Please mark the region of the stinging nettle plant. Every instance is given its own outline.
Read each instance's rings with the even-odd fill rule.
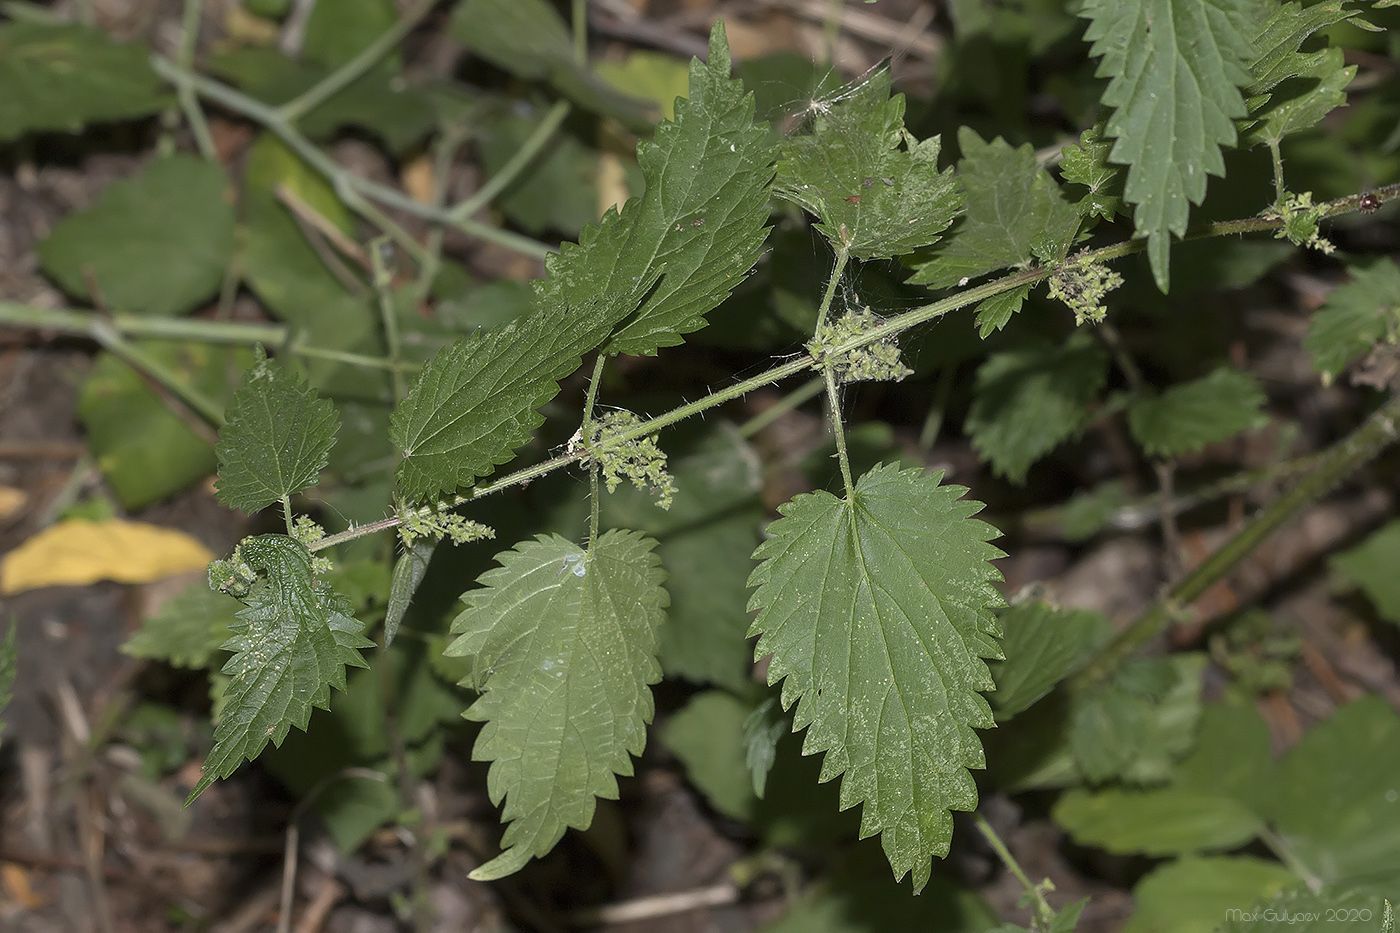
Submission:
[[[471,874],[494,880],[551,851],[568,828],[585,829],[644,749],[663,672],[738,688],[683,647],[690,634],[668,627],[668,606],[707,582],[688,578],[686,553],[668,537],[727,477],[698,492],[711,449],[690,450],[669,469],[665,428],[795,375],[813,380],[792,405],[824,391],[840,490],[803,493],[779,507],[747,577],[753,660],[764,660],[780,702],[745,711],[748,765],[760,790],[784,732],[802,732],[802,753],[820,757],[820,782],[839,780],[839,808],[860,807],[859,836],[878,836],[894,875],[922,890],[953,839],[953,811],[974,811],[995,728],[1059,702],[1072,731],[1055,768],[1027,769],[1020,786],[1178,783],[1200,797],[1209,782],[1191,783],[1191,736],[1172,723],[1173,711],[1199,703],[1201,657],[1141,658],[1134,654],[1277,527],[1395,440],[1393,398],[1202,566],[1180,577],[1152,609],[1115,636],[1102,616],[1021,602],[1007,608],[997,588],[998,531],[944,474],[882,461],[860,472],[842,413],[849,385],[903,380],[918,362],[900,355],[907,331],[969,307],[979,339],[994,342],[1038,290],[1074,322],[1070,337],[998,344],[970,380],[966,430],[979,456],[1012,483],[1105,411],[1124,410],[1130,435],[1145,456],[1163,464],[1261,423],[1265,396],[1252,375],[1226,365],[1159,393],[1146,385],[1106,318],[1124,276],[1114,261],[1144,252],[1154,287],[1169,292],[1174,251],[1186,240],[1270,233],[1296,246],[1329,251],[1321,221],[1392,199],[1397,186],[1322,202],[1287,187],[1281,144],[1341,107],[1354,70],[1322,32],[1390,4],[1282,3],[1265,0],[1084,0],[1075,10],[1102,85],[1101,120],[1052,157],[961,127],[952,164],[939,137],[917,138],[885,69],[810,102],[796,131],[784,137],[756,118],[754,96],[733,76],[723,24],[713,27],[706,61],[690,63],[688,94],[636,151],[645,190],[548,256],[525,315],[442,343],[417,370],[405,364],[390,250],[369,249],[394,409],[382,428],[393,447],[389,517],[328,534],[295,506],[332,463],[338,434],[360,412],[313,369],[323,361],[364,363],[348,344],[318,359],[313,348],[284,340],[271,360],[258,350],[227,407],[216,450],[219,500],[246,513],[279,508],[286,533],[251,536],[209,570],[209,586],[242,602],[226,642],[213,747],[191,799],[301,728],[347,684],[347,669],[385,660],[442,538],[460,545],[514,533],[486,520],[486,505],[554,472],[581,469],[588,479],[586,535],[543,534],[511,543],[470,587],[434,657],[479,696],[460,715],[482,724],[472,756],[489,764],[488,790],[506,825],[499,854]],[[800,349],[759,373],[653,417],[606,409],[608,364],[684,344],[765,260],[773,215],[801,209],[830,249],[820,301]],[[1400,272],[1388,262],[1358,270],[1314,320],[1305,348],[1327,379],[1397,336]],[[318,102],[266,107],[166,61],[155,67],[181,91],[253,115],[290,144],[260,143],[249,176],[303,159],[325,172],[291,127]],[[1264,148],[1273,168],[1274,199],[1241,220],[1189,224],[1231,149]],[[385,531],[399,538],[377,643],[336,581],[348,578],[326,555]],[[910,284],[946,293],[913,308],[884,315],[842,294],[856,266],[900,263]],[[542,460],[529,447],[547,416],[560,421],[559,385],[583,371],[588,389],[570,441]],[[1056,816],[1090,842],[1105,798],[1076,786]],[[537,72],[583,106],[609,106],[581,65]],[[501,61],[548,61],[570,42],[561,22],[536,48],[512,49],[509,29],[494,38]],[[625,482],[641,490],[631,510],[647,528],[605,527],[602,499]],[[366,193],[346,183],[317,207],[332,226],[350,223],[342,202],[373,220]],[[1071,930],[1082,903],[1055,917],[1039,888],[1030,890],[1038,929]],[[1255,726],[1224,712],[1201,727],[1219,749]],[[489,0],[466,0],[453,22],[507,23]],[[1286,815],[1241,816],[1240,846]],[[1116,365],[1129,388],[1101,402]],[[390,232],[401,251],[422,262],[421,247]],[[269,188],[248,202],[250,212],[273,204]],[[681,514],[673,521],[641,500],[649,497]],[[1185,855],[1210,846],[1166,847],[1152,854]],[[756,525],[749,499],[728,507]]]

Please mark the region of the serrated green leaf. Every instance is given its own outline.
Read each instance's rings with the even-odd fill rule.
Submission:
[[[156,615],[143,618],[141,627],[122,647],[122,651],[131,656],[163,661],[174,667],[196,669],[207,667],[220,647],[229,639],[231,626],[237,623],[238,601],[229,596],[211,589],[203,581],[191,585],[169,600]]]
[[[988,665],[997,687],[989,699],[998,721],[1008,720],[1034,703],[1051,690],[1057,682],[1074,673],[1111,634],[1112,628],[1107,618],[1098,613],[1085,610],[1060,610],[1043,603],[1026,603],[1008,608],[998,617],[1003,633],[1002,644],[1005,660]]]
[[[107,352],[101,352],[83,384],[77,409],[99,468],[125,508],[135,509],[170,495],[213,473],[217,462],[207,434],[198,431],[125,362]],[[252,352],[241,348],[220,348],[209,344],[142,340],[139,347],[208,398],[223,400],[232,394],[230,380],[253,362]]]
[[[390,438],[404,455],[397,472],[399,489],[409,498],[422,499],[466,485],[510,459],[515,449],[530,439],[530,432],[544,420],[537,410],[558,393],[558,381],[578,368],[582,355],[598,345],[636,302],[636,295],[618,300],[606,295],[579,306],[547,305],[522,320],[458,340],[430,360],[390,421]]]
[[[1107,381],[1108,356],[1087,334],[1077,333],[1059,347],[1045,343],[995,354],[979,367],[974,398],[964,426],[980,455],[991,462],[996,472],[1015,482],[1023,481],[1031,464],[1084,429],[1091,417],[1088,406]]]
[[[247,371],[243,385],[235,393],[215,450],[220,467],[215,493],[225,505],[251,514],[315,484],[325,466],[339,426],[339,417],[331,401],[320,398],[299,377],[263,356]]]
[[[1346,0],[1324,0],[1304,7],[1295,1],[1272,5],[1272,13],[1262,29],[1256,35],[1255,43],[1258,53],[1249,65],[1252,80],[1245,91],[1248,96],[1257,98],[1267,94],[1288,79],[1307,75],[1326,54],[1326,49],[1304,53],[1299,51],[1303,43],[1317,31],[1359,16],[1362,11],[1345,7]]]
[[[1020,309],[1032,286],[1027,284],[996,295],[983,301],[977,306],[975,321],[979,337],[984,340],[996,331],[1000,331]]]
[[[916,892],[929,880],[932,856],[947,854],[952,828],[951,809],[974,809],[977,793],[968,769],[985,767],[981,745],[972,728],[992,726],[991,709],[977,691],[993,686],[984,658],[999,658],[996,620],[988,609],[1001,601],[991,583],[998,575],[988,562],[1002,553],[987,542],[998,532],[972,517],[982,505],[959,498],[966,489],[939,485],[940,476],[886,465],[862,475],[849,502],[823,492],[803,494],[779,509],[783,517],[768,527],[769,537],[754,554],[761,562],[749,582],[757,588],[749,607],[759,612],[750,634],[761,634],[754,656],[771,655],[769,683],[783,679],[783,707],[797,703],[793,730],[808,728],[803,753],[825,752],[821,780],[842,776],[841,808],[863,803],[861,836],[882,833],[882,843],[897,879],[912,871]]]
[[[718,812],[737,820],[750,821],[757,801],[746,762],[745,723],[751,712],[750,708],[728,693],[720,690],[711,690],[696,695],[666,723],[662,736],[666,745],[683,764],[688,778]]]
[[[1159,396],[1139,399],[1129,407],[1128,420],[1133,436],[1149,456],[1171,458],[1200,450],[1209,444],[1224,440],[1242,431],[1259,428],[1268,422],[1262,408],[1266,399],[1256,379],[1249,373],[1223,366],[1204,377],[1174,386]]]
[[[230,776],[244,760],[254,760],[269,741],[280,746],[293,724],[304,731],[314,706],[328,707],[331,687],[345,690],[345,666],[366,667],[357,649],[374,644],[361,635],[363,626],[349,615],[349,602],[313,576],[310,552],[299,542],[282,535],[266,535],[245,539],[236,551],[236,559],[260,575],[232,628],[234,635],[221,647],[235,653],[221,671],[231,677],[224,689],[221,713],[202,777],[188,798],[192,801],[217,779]]]
[[[609,210],[598,225],[584,229],[578,245],[567,244],[546,262],[549,278],[536,284],[537,304],[546,309],[581,301],[597,301],[636,311],[605,345],[608,354],[650,355],[659,347],[679,344],[683,335],[705,326],[705,316],[731,293],[758,260],[767,231],[768,197],[776,151],[765,126],[753,124],[754,102],[740,81],[729,79],[730,58],[721,20],[712,30],[708,63],[691,62],[689,98],[677,103],[675,122],[662,122],[652,142],[638,143],[638,158],[648,187],[643,197],[628,202],[619,214]],[[649,294],[637,287],[661,275],[660,282]]]
[[[494,804],[506,799],[502,820],[511,822],[502,839],[503,854],[472,872],[473,879],[488,880],[515,872],[531,858],[547,853],[569,827],[586,828],[592,820],[596,797],[617,797],[616,774],[632,774],[631,756],[642,752],[654,705],[648,685],[660,679],[657,636],[667,602],[654,541],[631,531],[605,532],[586,550],[558,536],[539,536],[497,556],[502,566],[481,575],[481,587],[463,595],[468,607],[454,621],[451,632],[461,636],[448,647],[447,654],[471,658],[472,683],[484,693],[463,715],[484,723],[473,752],[474,759],[492,761],[487,785]]]
[[[110,184],[92,208],[66,216],[37,248],[46,269],[68,293],[92,301],[95,286],[100,301],[113,310],[140,314],[175,315],[217,292],[233,253],[234,215],[229,180],[218,164],[188,156],[177,155],[153,161],[140,175]]]
[[[0,26],[0,141],[10,140],[32,131],[54,130],[76,132],[89,122],[123,120],[152,113],[172,103],[172,94],[149,66],[147,49],[137,43],[119,44],[97,29],[73,25],[55,25],[15,22]]]
[[[951,171],[938,172],[939,137],[918,141],[903,128],[904,95],[890,96],[890,75],[883,68],[838,101],[817,113],[812,133],[789,139],[784,146],[775,181],[775,191],[819,218],[818,228],[837,250],[845,245],[855,259],[890,258],[934,243],[963,203]]]
[[[955,286],[988,272],[1021,264],[1038,253],[1059,254],[1068,247],[1078,228],[1081,216],[1075,205],[1064,198],[1055,182],[1037,163],[1033,147],[1028,144],[1014,149],[999,136],[988,144],[970,127],[961,127],[957,136],[962,154],[956,175],[966,193],[966,206],[962,224],[917,267],[909,282],[938,288]]]
[[[1077,143],[1064,148],[1060,166],[1062,177],[1066,183],[1079,185],[1088,189],[1075,205],[1082,216],[1111,220],[1121,207],[1125,177],[1124,169],[1109,162],[1109,156],[1113,142],[1103,137],[1103,124],[1098,124],[1082,133]]]
[[[1235,119],[1247,115],[1240,89],[1253,81],[1247,67],[1257,55],[1252,43],[1254,0],[1086,0],[1078,14],[1091,20],[1083,38],[1091,44],[1090,55],[1102,59],[1095,76],[1112,78],[1101,103],[1115,110],[1105,126],[1105,135],[1116,139],[1110,158],[1129,167],[1123,198],[1134,206],[1135,234],[1148,237],[1148,255],[1159,290],[1168,291],[1170,235],[1183,236],[1191,207],[1204,199],[1208,174],[1223,176],[1225,169],[1220,147],[1236,143]]]
[[[1134,889],[1135,912],[1124,929],[1124,933],[1157,933],[1169,930],[1173,933],[1213,933],[1232,910],[1246,909],[1261,897],[1269,897],[1295,882],[1297,876],[1278,863],[1248,856],[1228,857],[1189,857],[1170,862],[1155,869],[1141,880]]]
[[[466,0],[456,7],[449,28],[452,35],[481,57],[508,72],[528,80],[546,80],[560,92],[586,109],[617,118],[636,133],[648,133],[657,113],[645,102],[623,95],[585,66],[576,62],[569,29],[553,5],[545,0]]]
[[[1369,695],[1338,709],[1328,720],[1310,731],[1286,754],[1273,773],[1273,792],[1265,799],[1265,812],[1291,852],[1323,882],[1338,884],[1365,878],[1400,878],[1400,718],[1381,696]]]
[[[1289,889],[1259,901],[1246,910],[1228,910],[1224,924],[1217,933],[1334,933],[1340,924],[1355,924],[1362,929],[1369,927],[1386,933],[1383,920],[1388,896],[1394,898],[1394,886],[1330,887],[1314,892],[1299,884]]]
[[[392,643],[413,596],[424,578],[437,544],[429,540],[420,539],[414,542],[398,559],[394,565],[383,624],[386,644]]]
[[[1321,372],[1329,379],[1339,374],[1350,362],[1368,351],[1382,339],[1395,340],[1400,333],[1400,266],[1386,258],[1367,268],[1352,268],[1350,282],[1335,289],[1311,319],[1302,344],[1311,357],[1314,371]]]
[[[745,762],[750,774],[754,797],[764,799],[768,776],[776,761],[778,745],[783,736],[791,731],[788,719],[784,714],[776,697],[768,697],[752,710],[743,723],[745,750]]]
[[[1356,74],[1357,65],[1346,66],[1342,49],[1333,47],[1314,53],[1307,67],[1288,83],[1277,87],[1267,98],[1257,97],[1250,100],[1250,127],[1242,134],[1241,145],[1245,147],[1260,143],[1276,145],[1288,136],[1314,126],[1335,109],[1346,104],[1345,90]]]
[[[1068,746],[1078,769],[1090,782],[1097,783],[1116,778],[1133,783],[1159,783],[1168,779],[1176,759],[1192,746],[1201,712],[1200,695],[1205,659],[1201,654],[1177,654],[1168,658],[1138,659],[1124,665],[1112,681],[1092,692],[1074,697]]]

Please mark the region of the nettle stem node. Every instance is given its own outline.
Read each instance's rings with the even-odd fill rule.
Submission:
[[[602,476],[609,494],[614,492],[624,478],[639,489],[648,490],[656,494],[656,505],[663,509],[669,509],[676,491],[673,478],[666,470],[667,456],[658,446],[655,433],[638,438],[616,447],[604,447],[611,438],[642,423],[642,419],[631,411],[619,410],[605,413],[592,423],[587,448],[592,458],[602,469]]]
[[[1317,250],[1328,256],[1335,251],[1335,246],[1321,235],[1318,228],[1323,215],[1323,207],[1313,204],[1311,191],[1298,194],[1287,194],[1264,214],[1265,218],[1283,220],[1284,226],[1275,233],[1275,238],[1286,239],[1296,245]]]
[[[1062,302],[1074,313],[1076,325],[1081,325],[1087,322],[1096,324],[1105,321],[1106,311],[1103,301],[1108,294],[1123,284],[1123,276],[1108,268],[1104,263],[1073,260],[1061,264],[1048,280],[1048,291],[1050,296]]]
[[[887,337],[839,356],[832,353],[831,348],[842,345],[865,334],[884,323],[883,319],[868,308],[858,312],[850,312],[831,322],[824,322],[817,327],[814,338],[808,345],[808,350],[817,362],[829,365],[840,383],[864,381],[899,381],[913,372],[901,360],[898,344],[893,337]]]

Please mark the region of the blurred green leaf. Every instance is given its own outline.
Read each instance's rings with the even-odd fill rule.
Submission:
[[[1124,933],[1156,933],[1169,930],[1173,933],[1214,933],[1232,910],[1248,910],[1259,898],[1272,896],[1297,880],[1294,874],[1278,863],[1247,856],[1227,857],[1188,857],[1155,868],[1134,887],[1135,912],[1124,929]]]
[[[599,220],[597,181],[598,154],[583,146],[572,134],[560,131],[494,202],[511,220],[532,236],[548,230],[555,230],[569,237],[576,237],[585,225]],[[520,149],[538,122],[538,115],[527,117],[511,111],[481,124],[479,131],[479,150],[487,178],[495,176]]]
[[[217,292],[232,258],[234,242],[234,214],[229,180],[218,164],[188,156],[177,155],[152,161],[138,176],[110,184],[92,208],[66,216],[37,248],[47,271],[70,293],[115,311],[156,315],[178,315]]]
[[[1133,436],[1149,456],[1171,458],[1201,450],[1206,445],[1227,439],[1242,431],[1263,427],[1268,420],[1262,409],[1266,399],[1255,377],[1249,373],[1223,366],[1200,379],[1175,385],[1159,396],[1140,398],[1129,407],[1128,418]]]
[[[696,695],[668,721],[662,733],[663,741],[684,765],[688,778],[718,812],[737,820],[748,821],[752,817],[756,801],[746,760],[744,724],[752,709],[725,691],[710,690]]]
[[[991,463],[995,471],[1014,482],[1023,482],[1031,464],[1080,432],[1092,417],[1088,407],[1107,381],[1108,356],[1087,334],[1077,333],[1059,347],[1044,342],[992,355],[978,370],[974,398],[964,426],[979,454]]]
[[[1339,374],[1350,362],[1368,351],[1382,339],[1394,342],[1400,337],[1400,267],[1392,260],[1384,259],[1369,267],[1350,269],[1351,281],[1333,290],[1324,304],[1313,315],[1303,345],[1312,358],[1313,369],[1330,379]]]
[[[997,688],[988,698],[998,721],[1008,720],[1030,706],[1089,660],[1095,650],[1104,644],[1113,631],[1108,619],[1099,613],[1083,610],[1060,610],[1043,603],[1034,602],[1013,606],[1002,612],[998,619],[1003,631],[1002,644],[1005,659],[988,664]]]
[[[1331,565],[1342,573],[1352,584],[1361,588],[1376,607],[1381,617],[1400,626],[1400,569],[1400,521],[1393,521],[1370,536],[1360,544],[1331,557]]]
[[[10,140],[32,131],[57,130],[77,133],[86,123],[129,119],[153,113],[174,102],[173,96],[148,64],[149,50],[139,44],[117,44],[101,31],[87,27],[16,22],[0,25],[0,141]]]
[[[210,435],[191,426],[171,401],[162,398],[128,364],[105,352],[100,353],[79,394],[77,410],[99,467],[124,507],[132,510],[168,496],[213,473],[216,462]],[[229,380],[253,362],[250,350],[193,343],[142,341],[140,348],[209,398],[223,399],[232,394]]]
[[[175,667],[197,669],[208,667],[222,646],[230,637],[230,626],[236,622],[236,614],[241,607],[238,601],[209,587],[203,580],[190,585],[164,604],[159,613],[143,618],[141,626],[122,647],[123,652],[132,656],[162,661]]]

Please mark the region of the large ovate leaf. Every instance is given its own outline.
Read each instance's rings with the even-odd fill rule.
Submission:
[[[787,140],[777,170],[776,191],[819,218],[818,230],[838,249],[845,245],[854,259],[889,258],[932,244],[952,220],[963,200],[951,171],[938,172],[939,137],[918,141],[904,129],[904,95],[890,96],[890,75],[884,68],[816,115],[812,133]]]
[[[1059,347],[1044,342],[992,355],[978,370],[974,398],[964,426],[980,455],[991,462],[995,471],[1015,482],[1023,481],[1031,464],[1079,432],[1090,422],[1088,406],[1107,381],[1107,355],[1087,334],[1077,333]]]
[[[89,122],[129,119],[155,112],[170,103],[173,97],[148,63],[149,50],[138,44],[118,44],[96,28],[16,22],[0,26],[0,141],[9,140],[31,131],[54,130],[76,132]]]
[[[1094,650],[1103,645],[1113,630],[1109,622],[1102,614],[1086,610],[1060,610],[1044,603],[1034,602],[1013,606],[1001,614],[999,621],[1003,631],[1002,648],[1006,659],[989,665],[997,690],[988,698],[999,722],[1009,719],[1036,702],[1058,683],[1088,661]]]
[[[97,301],[114,311],[171,316],[185,311],[217,291],[234,252],[234,214],[228,177],[216,163],[188,156],[177,155],[153,161],[140,175],[111,184],[91,209],[68,215],[38,247],[46,269],[70,294]]]
[[[984,658],[1000,658],[997,623],[989,608],[1001,601],[991,583],[998,575],[989,562],[1002,552],[987,543],[998,532],[972,517],[982,505],[959,498],[966,489],[939,485],[941,475],[880,465],[860,478],[848,502],[822,492],[801,495],[779,509],[784,517],[769,526],[770,537],[754,554],[761,562],[749,582],[757,588],[749,607],[760,611],[751,631],[761,636],[754,656],[771,655],[769,683],[784,679],[781,698],[786,709],[797,703],[793,730],[807,728],[804,753],[824,752],[821,780],[843,775],[840,798],[843,809],[863,802],[861,836],[879,833],[896,878],[912,871],[916,891],[928,881],[932,857],[946,855],[952,830],[950,810],[976,807],[976,789],[968,769],[985,767],[981,745],[972,728],[992,726],[991,708],[978,692],[993,686]]]
[[[744,278],[758,259],[767,233],[768,197],[776,151],[765,126],[753,124],[754,102],[740,81],[729,79],[730,57],[722,22],[717,22],[711,35],[708,63],[691,63],[689,97],[677,103],[675,121],[658,125],[653,141],[638,143],[638,158],[648,187],[642,198],[630,200],[619,213],[609,211],[597,226],[584,229],[578,245],[565,244],[560,254],[547,260],[549,278],[537,285],[537,304],[548,309],[586,300],[617,304],[627,300],[635,312],[605,345],[609,354],[645,355],[681,342],[681,336],[704,326],[706,317]],[[654,281],[659,274],[661,280],[649,294],[636,291],[639,284]]]
[[[339,426],[339,417],[331,401],[322,399],[298,377],[264,356],[246,372],[244,383],[234,394],[226,425],[221,429],[216,451],[220,469],[215,493],[224,504],[251,514],[315,483],[325,466]]]
[[[1112,79],[1101,101],[1113,110],[1104,135],[1116,139],[1110,159],[1129,168],[1124,190],[1124,199],[1134,206],[1135,233],[1148,238],[1148,255],[1158,287],[1165,293],[1169,283],[1170,236],[1185,234],[1191,204],[1200,204],[1205,197],[1207,174],[1222,176],[1225,170],[1221,147],[1236,144],[1234,120],[1247,114],[1240,89],[1253,81],[1247,66],[1257,57],[1252,41],[1255,0],[1086,0],[1078,14],[1091,20],[1083,38],[1092,44],[1090,54],[1101,59],[1096,75]]]
[[[1199,450],[1209,444],[1224,440],[1244,430],[1262,427],[1268,420],[1261,409],[1266,399],[1256,379],[1249,373],[1223,366],[1200,379],[1175,385],[1159,396],[1143,398],[1133,403],[1128,410],[1129,425],[1135,439],[1150,456],[1170,458]]]
[[[963,158],[958,162],[958,178],[967,195],[963,223],[932,254],[932,258],[918,265],[911,282],[938,287],[954,286],[985,273],[1023,263],[1036,255],[1057,258],[1069,244],[1079,225],[1080,215],[1075,205],[1063,197],[1057,185],[1037,163],[1033,147],[1027,144],[1015,149],[999,137],[988,143],[969,127],[962,127],[957,135]]]
[[[358,649],[374,644],[362,636],[363,625],[350,616],[350,603],[313,575],[311,554],[301,543],[283,535],[265,535],[246,539],[239,545],[229,570],[241,583],[256,574],[232,629],[234,635],[221,647],[235,654],[221,670],[231,678],[224,688],[222,710],[201,778],[190,795],[191,801],[217,779],[231,775],[244,760],[254,760],[269,741],[280,746],[293,724],[304,731],[313,707],[328,708],[331,686],[345,690],[345,666],[366,667]]]
[[[473,879],[488,880],[515,872],[531,858],[547,853],[569,827],[584,829],[592,822],[596,796],[617,797],[616,774],[632,774],[631,755],[641,753],[654,707],[649,685],[660,679],[657,634],[667,601],[653,541],[634,532],[606,531],[587,550],[556,535],[524,542],[497,556],[502,566],[482,574],[480,587],[463,595],[468,607],[453,621],[452,632],[460,636],[446,649],[449,655],[470,658],[472,676],[463,682],[483,692],[464,716],[483,723],[472,757],[491,762],[487,786],[493,803],[505,802],[503,820],[511,822],[502,839],[503,854],[472,872]]]
[[[1329,380],[1339,374],[1350,362],[1368,351],[1383,338],[1392,342],[1400,338],[1400,266],[1386,258],[1369,267],[1351,269],[1351,281],[1335,289],[1310,321],[1303,345],[1312,359],[1313,369]]]

